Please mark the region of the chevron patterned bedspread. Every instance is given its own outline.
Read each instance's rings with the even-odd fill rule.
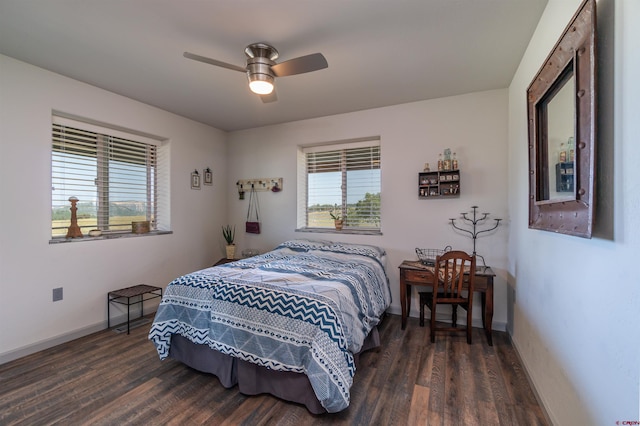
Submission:
[[[155,345],[161,359],[168,357],[172,334],[179,334],[198,344],[204,344],[225,354],[275,370],[298,372],[307,375],[318,399],[328,412],[338,412],[348,407],[355,368],[353,354],[360,351],[365,338],[391,303],[391,296],[384,268],[385,251],[373,246],[306,240],[292,240],[265,254],[192,273],[176,279],[167,287],[148,337]]]

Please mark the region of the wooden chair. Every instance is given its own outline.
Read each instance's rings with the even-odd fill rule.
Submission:
[[[430,332],[430,342],[435,342],[435,331],[462,332],[466,331],[467,343],[472,344],[472,309],[475,277],[476,259],[475,255],[471,256],[462,251],[450,251],[436,258],[434,275],[438,281],[437,291],[419,292],[420,314],[420,326],[424,325],[424,305],[428,306],[431,311]],[[436,326],[436,308],[440,303],[452,306],[452,322],[450,326]],[[457,306],[464,308],[467,313],[466,329],[457,327]],[[463,283],[469,283],[463,290]]]

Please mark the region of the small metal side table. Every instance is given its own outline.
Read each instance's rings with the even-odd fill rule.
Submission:
[[[110,328],[110,307],[111,303],[116,303],[128,306],[127,307],[127,334],[130,334],[130,309],[131,305],[140,304],[140,317],[143,317],[143,303],[145,301],[157,298],[162,298],[162,289],[163,288],[144,284],[141,284],[133,286],[109,292],[108,295],[108,328]],[[131,298],[138,298],[132,301]]]

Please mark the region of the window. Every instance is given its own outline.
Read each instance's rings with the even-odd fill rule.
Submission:
[[[98,229],[104,232],[131,232],[131,221],[150,221],[150,230],[159,230],[159,189],[161,171],[158,164],[159,141],[143,136],[54,115],[52,129],[52,207],[51,237],[65,236],[70,222],[70,197],[76,197],[78,225],[85,236],[91,229]]]
[[[304,163],[304,175],[300,177],[305,184],[303,189],[307,192],[301,196],[305,201],[303,209],[299,209],[299,228],[334,228],[334,219],[331,214],[344,220],[344,229],[350,230],[373,231],[380,231],[380,189],[381,185],[380,172],[380,139],[367,139],[338,144],[306,147],[301,148],[301,163]]]

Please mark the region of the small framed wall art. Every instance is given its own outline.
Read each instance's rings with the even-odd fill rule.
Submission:
[[[203,183],[205,184],[203,185],[212,185],[212,170],[211,172],[210,168],[205,168],[203,172],[204,179]]]
[[[191,189],[195,189],[199,190],[201,186],[199,171],[195,170],[191,173]]]

